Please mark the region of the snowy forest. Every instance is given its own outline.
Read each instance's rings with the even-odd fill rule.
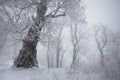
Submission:
[[[118,25],[117,27],[113,26],[116,30],[108,26],[114,23],[110,23],[109,25],[99,22],[100,23],[93,22],[95,24],[89,25],[88,17],[89,13],[86,13],[90,3],[86,3],[87,0],[0,0],[0,80],[120,80],[120,29]],[[97,21],[98,17],[93,14]],[[98,12],[98,16],[102,13]],[[107,19],[109,17],[103,16]],[[97,0],[95,1],[101,1]],[[95,0],[90,0],[93,1]],[[114,4],[116,3],[111,3]],[[115,21],[118,22],[120,21]]]

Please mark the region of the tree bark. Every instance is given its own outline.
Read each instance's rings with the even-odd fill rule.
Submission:
[[[28,32],[23,41],[23,45],[21,50],[20,51],[18,56],[14,61],[14,66],[18,68],[31,68],[35,66],[38,66],[38,63],[36,58],[36,54],[37,52],[36,47],[38,43],[39,38],[39,34],[42,29],[43,25],[44,27],[45,21],[45,14],[47,10],[47,6],[46,1],[48,0],[40,0],[42,1],[38,4],[37,9],[37,16],[34,21],[33,25],[29,28]]]

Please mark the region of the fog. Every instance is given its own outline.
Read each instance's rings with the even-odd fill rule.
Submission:
[[[0,80],[38,80],[42,79],[43,80],[120,80],[120,22],[120,0],[21,0],[2,0],[0,3]]]
[[[99,24],[104,24],[106,25],[111,29],[115,31],[118,29],[119,29],[120,25],[120,0],[85,0],[86,6],[87,4],[86,15],[87,17],[86,18],[88,22],[89,27],[90,26],[96,24],[94,23]]]

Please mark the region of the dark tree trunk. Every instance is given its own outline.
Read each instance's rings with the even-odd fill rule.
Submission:
[[[14,62],[14,63],[17,68],[21,67],[26,68],[30,68],[34,66],[37,66],[36,53],[37,52],[36,48],[37,42],[33,41],[23,41],[23,45],[21,50],[20,51],[19,55]]]
[[[35,20],[33,25],[30,27],[26,36],[23,41],[23,45],[21,50],[20,51],[18,56],[14,61],[14,66],[18,68],[31,68],[35,66],[39,66],[38,65],[36,57],[36,53],[37,53],[36,47],[38,42],[39,36],[40,30],[41,32],[43,25],[44,27],[45,22],[44,17],[45,19],[45,14],[47,10],[46,4],[46,0],[42,0],[38,5],[37,10],[37,16]]]

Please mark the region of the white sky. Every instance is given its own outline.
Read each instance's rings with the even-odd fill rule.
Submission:
[[[91,26],[95,24],[100,24],[101,23],[106,25],[111,28],[111,29],[116,30],[120,27],[120,0],[85,0],[85,4],[87,5],[86,15],[87,17],[88,25]]]

